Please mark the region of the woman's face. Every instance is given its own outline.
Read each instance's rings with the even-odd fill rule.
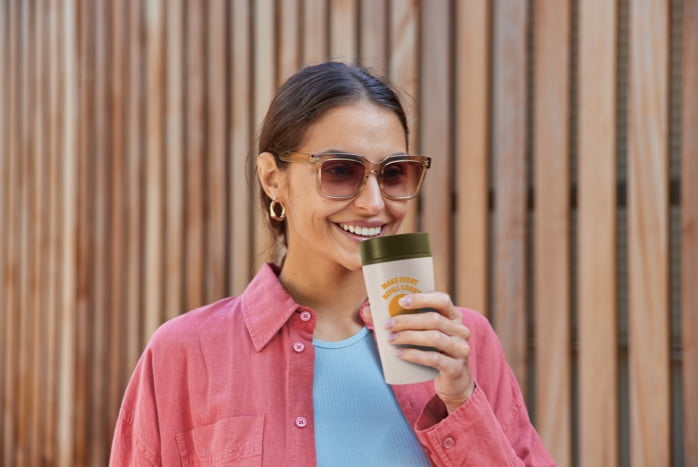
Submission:
[[[350,200],[335,200],[324,198],[317,188],[317,168],[310,165],[290,163],[284,173],[286,189],[282,199],[286,205],[288,250],[285,267],[296,260],[305,268],[317,268],[339,266],[349,270],[358,270],[361,266],[359,244],[363,239],[396,233],[407,211],[407,200],[389,200],[383,197],[376,177],[371,175],[357,195]],[[361,155],[374,163],[390,155],[406,153],[405,133],[397,116],[391,111],[364,100],[330,110],[309,127],[299,152],[315,154],[326,152],[343,152]]]

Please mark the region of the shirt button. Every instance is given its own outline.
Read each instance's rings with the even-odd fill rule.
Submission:
[[[295,352],[301,352],[304,350],[305,346],[302,342],[296,342],[293,344],[293,348]]]
[[[449,436],[450,437],[446,437],[443,441],[443,446],[445,449],[449,449],[453,447],[455,445],[455,441],[454,438]]]
[[[312,316],[311,312],[307,311],[302,311],[300,315],[300,319],[305,322],[307,322],[311,320]]]
[[[295,425],[300,428],[303,428],[307,426],[307,419],[304,417],[296,417],[295,421]]]

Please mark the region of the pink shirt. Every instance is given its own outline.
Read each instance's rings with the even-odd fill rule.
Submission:
[[[227,298],[187,313],[162,325],[154,335],[141,357],[126,390],[115,431],[110,463],[117,466],[228,465],[270,465],[315,466],[312,387],[314,362],[313,333],[316,319],[313,310],[298,305],[283,289],[272,266],[265,265],[240,297]],[[530,422],[519,388],[511,370],[505,361],[499,341],[486,319],[473,311],[462,309],[465,323],[470,330],[470,364],[477,384],[473,396],[462,406],[448,416],[443,404],[435,395],[432,382],[392,386],[397,400],[427,454],[435,465],[507,466],[512,465],[549,466],[554,464]]]

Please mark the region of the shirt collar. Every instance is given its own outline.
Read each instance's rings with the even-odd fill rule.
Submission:
[[[277,266],[271,263],[265,263],[242,294],[241,298],[243,318],[256,350],[261,351],[278,332],[300,307],[284,288],[278,278],[279,270]],[[363,323],[372,331],[374,326],[369,323]],[[361,305],[362,309],[368,305],[368,299]]]
[[[299,306],[286,291],[278,279],[279,270],[274,264],[266,263],[259,271],[242,294],[241,298],[243,318],[256,350],[261,351],[292,316]]]

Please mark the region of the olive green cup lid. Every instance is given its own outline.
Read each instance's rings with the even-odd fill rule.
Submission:
[[[427,232],[418,232],[414,233],[400,234],[388,236],[378,237],[362,241],[360,245],[361,256],[363,265],[369,265],[384,262],[411,258],[430,257],[431,251]]]

